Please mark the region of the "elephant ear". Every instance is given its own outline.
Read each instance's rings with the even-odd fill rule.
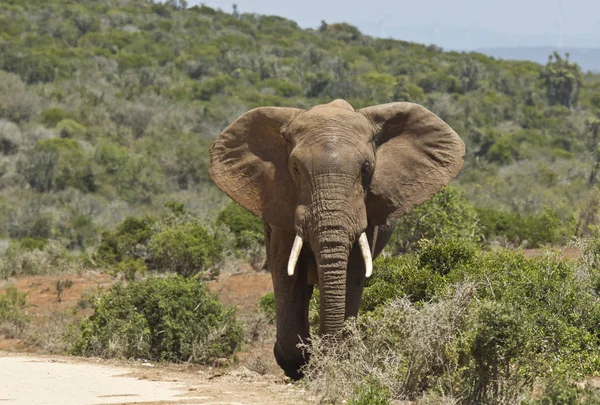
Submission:
[[[364,108],[358,111],[370,120],[375,129],[373,141],[376,146],[376,158],[375,169],[366,200],[367,212],[370,220],[374,225],[393,224],[398,217],[408,212],[415,206],[424,202],[446,185],[457,175],[462,166],[465,149],[463,141],[445,122],[424,107],[412,103],[398,102]]]
[[[262,107],[250,111],[244,114],[223,131],[212,144],[210,150],[210,175],[216,185],[235,201],[249,211],[269,223],[279,227],[293,229],[296,204],[295,190],[288,169],[288,145],[282,134],[284,128],[293,118],[303,110],[290,108]]]

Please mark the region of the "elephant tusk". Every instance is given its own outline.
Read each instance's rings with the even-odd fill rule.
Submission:
[[[291,251],[288,263],[287,272],[289,276],[293,276],[298,259],[303,245],[303,239],[298,235],[296,235]]]
[[[372,261],[372,257],[371,252],[366,234],[363,232],[359,238],[359,244],[360,248],[365,264],[366,271],[364,276],[367,278],[371,276],[373,267]]]
[[[375,255],[375,251],[378,235],[378,230],[379,226],[375,225],[377,226],[374,226],[374,231],[371,250],[371,255],[373,256]]]

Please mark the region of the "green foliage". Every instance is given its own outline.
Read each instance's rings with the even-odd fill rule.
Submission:
[[[400,76],[394,88],[393,99],[396,101],[403,101],[417,103],[422,103],[425,98],[425,94],[422,88],[415,84],[411,82],[407,76]]]
[[[142,276],[146,273],[147,267],[144,261],[140,259],[130,259],[130,258],[123,261],[117,263],[114,269],[114,274],[121,274],[124,280],[129,281],[134,281],[137,277]]]
[[[64,119],[59,122],[56,127],[61,138],[81,138],[85,137],[86,133],[86,128],[75,121],[71,119]]]
[[[223,258],[225,249],[223,236],[209,228],[201,222],[189,215],[181,203],[171,202],[165,204],[166,211],[162,218],[149,216],[141,217],[127,217],[114,232],[104,232],[98,247],[92,256],[93,261],[98,264],[114,267],[115,273],[122,273],[125,279],[135,279],[136,275],[149,270],[161,272],[173,272],[186,277],[199,274],[207,278],[213,278],[219,275],[218,265]]]
[[[147,216],[145,217],[127,217],[122,223],[118,225],[116,231],[112,232],[104,232],[100,243],[94,254],[94,259],[102,264],[110,265],[114,265],[129,259],[139,259],[145,256],[145,251],[141,248],[148,244],[153,233],[153,227],[158,220],[153,217]]]
[[[549,382],[542,398],[526,402],[531,404],[576,403],[597,398],[598,393],[588,389],[578,389],[570,383],[555,384],[551,381],[577,381],[600,372],[600,337],[597,326],[600,321],[599,268],[597,264],[597,239],[586,246],[582,261],[576,262],[548,253],[540,257],[526,258],[521,253],[503,249],[488,251],[460,248],[454,242],[425,245],[422,252],[376,261],[372,279],[367,282],[362,318],[347,324],[345,339],[338,341],[335,348],[316,338],[311,344],[311,362],[305,371],[313,388],[333,398],[350,388],[355,390],[373,375],[397,399],[418,399],[443,394],[456,403],[474,404],[479,403],[494,404],[513,403],[532,391],[535,382],[546,378]],[[443,275],[431,269],[432,263],[448,263],[455,255],[456,263]],[[374,292],[388,296],[378,302],[373,301]],[[336,381],[336,386],[324,387],[323,381]]]
[[[25,294],[20,292],[13,286],[8,286],[0,296],[0,337],[10,339],[19,337],[27,326],[30,320],[24,309],[26,305],[26,298]]]
[[[529,365],[528,361],[535,362],[534,351],[530,346],[530,342],[536,338],[532,322],[528,320],[521,309],[503,301],[488,301],[484,300],[474,306],[471,313],[467,319],[462,344],[464,350],[461,354],[468,363],[463,376],[470,386],[470,391],[467,395],[470,403],[492,403],[499,394],[509,395],[510,385],[515,384],[519,389],[522,384],[532,384],[533,378],[526,369]]]
[[[398,253],[414,251],[421,239],[471,239],[477,241],[481,235],[477,212],[465,198],[463,193],[452,187],[447,187],[420,206],[416,207],[412,212],[401,217],[397,224],[388,246],[389,252]]]
[[[18,169],[33,189],[40,192],[47,192],[53,190],[63,190],[68,187],[73,187],[85,192],[95,192],[98,187],[93,170],[88,157],[77,142],[72,139],[53,138],[55,139],[41,140],[37,142],[35,148],[28,153],[24,160],[19,161]]]
[[[390,392],[375,378],[372,377],[367,379],[357,387],[353,396],[347,403],[350,405],[390,405]]]
[[[541,395],[537,398],[524,401],[524,405],[592,405],[600,403],[600,394],[597,388],[593,387],[588,384],[581,386],[562,377],[549,378],[545,382],[544,389]]]
[[[579,93],[581,85],[581,70],[577,63],[570,63],[567,54],[565,60],[556,51],[554,54],[550,56],[548,61],[542,74],[546,87],[546,94],[548,101],[551,105],[559,104],[568,107],[575,107],[578,102]]]
[[[72,332],[73,338],[72,353],[78,355],[110,357],[137,358],[160,361],[181,361],[199,363],[205,363],[213,359],[231,356],[241,345],[243,338],[242,328],[236,319],[234,310],[224,308],[215,296],[211,294],[203,283],[195,278],[184,278],[177,275],[163,278],[148,278],[143,281],[114,285],[93,304],[94,314],[81,322],[79,326]]]
[[[428,299],[433,295],[437,287],[442,284],[442,276],[428,268],[424,268],[418,265],[418,258],[414,255],[404,255],[402,256],[383,258],[378,258],[374,263],[374,268],[373,275],[366,281],[361,304],[361,311],[372,311],[382,305],[395,299],[407,295],[411,300],[420,301]]]
[[[262,312],[272,324],[275,322],[275,317],[276,313],[274,292],[269,292],[262,296],[259,303],[259,307]]]
[[[153,235],[148,244],[148,251],[150,256],[147,260],[149,269],[174,272],[185,277],[189,277],[200,273],[207,272],[207,277],[213,278],[219,275],[219,269],[215,265],[222,260],[224,248],[223,242],[218,234],[211,232],[199,222],[195,221],[186,223],[168,226]]]
[[[17,249],[24,251],[44,250],[47,244],[47,240],[28,237],[21,238],[23,239],[13,241],[18,245]]]
[[[573,218],[566,222],[559,215],[555,209],[547,208],[538,214],[530,215],[521,215],[510,212],[499,211],[492,208],[477,208],[481,225],[485,239],[491,241],[500,237],[505,238],[510,243],[517,246],[524,245],[531,248],[535,248],[545,245],[563,244],[567,242],[570,236],[574,234],[575,222]]]
[[[458,239],[453,239],[441,242],[425,240],[421,243],[418,255],[418,263],[420,267],[429,269],[443,276],[447,275],[452,270],[461,266],[467,266],[472,265],[478,252],[477,246],[469,239],[462,240]]]
[[[59,107],[53,107],[45,110],[41,113],[41,122],[45,125],[49,127],[54,127],[62,121],[71,120],[76,122],[75,118],[75,114],[67,111]]]
[[[63,272],[71,267],[74,263],[74,259],[60,242],[52,240],[38,239],[26,237],[19,240],[12,240],[10,244],[2,256],[0,254],[0,278],[7,278],[15,276],[54,274]]]
[[[74,212],[65,222],[60,224],[55,230],[56,236],[60,238],[63,244],[69,249],[78,249],[83,250],[94,245],[98,242],[98,227],[90,216],[86,216],[79,212]]]
[[[208,151],[211,140],[244,111],[264,105],[306,108],[337,98],[346,98],[356,109],[375,104],[397,101],[419,102],[449,123],[466,142],[465,166],[454,186],[465,191],[470,204],[522,216],[541,216],[546,207],[554,208],[558,220],[569,224],[588,208],[591,184],[580,179],[596,177],[588,124],[598,115],[599,75],[582,73],[576,64],[556,54],[545,67],[529,62],[501,61],[476,53],[443,52],[439,47],[367,36],[348,23],[323,23],[316,29],[302,29],[294,22],[281,17],[227,12],[200,5],[186,9],[180,0],[166,3],[131,0],[101,3],[85,0],[76,3],[49,0],[39,4],[12,1],[0,7],[0,155],[0,196],[8,207],[38,204],[45,238],[57,240],[74,250],[96,244],[102,231],[113,228],[130,212],[157,212],[165,201],[185,198],[194,213],[211,219],[225,205],[225,198],[210,181]],[[404,218],[392,242],[392,252],[416,250],[420,237],[431,239],[435,228],[429,216],[415,218],[420,209]],[[236,247],[260,267],[261,229],[236,235]],[[595,223],[585,223],[585,230],[564,226],[559,237],[543,236],[538,243],[564,243],[576,230],[586,234]],[[21,225],[5,225],[0,233],[19,236],[36,236],[29,219]],[[469,234],[460,214],[451,210],[447,218],[458,218],[460,233]],[[77,233],[62,225],[71,219],[80,224]],[[441,211],[430,217],[441,220]]]
[[[333,36],[337,39],[347,42],[351,41],[358,40],[362,35],[358,28],[349,24],[345,23],[338,23],[326,25],[325,32]]]
[[[222,224],[228,227],[234,233],[236,240],[236,247],[240,249],[246,249],[258,244],[262,246],[264,243],[263,222],[258,218],[246,210],[238,204],[232,201],[225,206],[219,213],[217,217],[217,224]]]
[[[373,275],[366,281],[361,304],[361,311],[365,312],[372,311],[386,303],[404,296],[408,297],[412,302],[423,302],[431,299],[446,286],[449,280],[453,279],[460,269],[474,266],[479,255],[477,247],[472,240],[442,240],[436,239],[431,241],[426,240],[421,243],[419,252],[392,257],[379,257],[374,263]]]

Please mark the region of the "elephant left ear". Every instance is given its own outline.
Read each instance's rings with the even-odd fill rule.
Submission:
[[[373,125],[373,141],[376,146],[376,158],[375,169],[366,200],[367,215],[374,225],[392,225],[397,218],[428,199],[454,178],[463,166],[463,157],[465,153],[465,146],[462,140],[444,121],[422,106],[412,103],[399,102],[369,107],[359,110]]]

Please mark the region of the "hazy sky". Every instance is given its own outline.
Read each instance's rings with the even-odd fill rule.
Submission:
[[[495,46],[540,46],[600,47],[600,0],[459,0],[455,1],[441,0],[304,0],[298,1],[272,0],[187,0],[190,5],[202,3],[231,13],[233,3],[237,3],[239,11],[282,16],[293,20],[303,27],[319,27],[321,19],[330,22],[347,22],[357,26],[366,34],[407,40],[424,43],[435,43],[447,49],[471,49]]]

